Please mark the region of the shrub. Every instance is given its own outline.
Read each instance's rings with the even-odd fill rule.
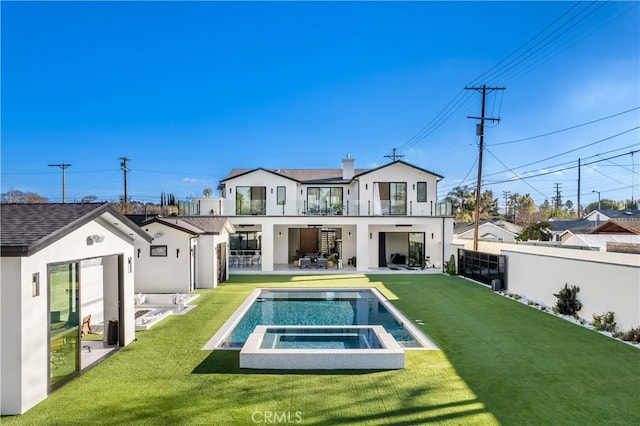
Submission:
[[[616,327],[616,323],[614,319],[614,313],[610,311],[600,315],[593,314],[593,318],[592,325],[596,331],[600,331],[615,332]]]
[[[567,315],[575,315],[582,308],[582,304],[577,298],[577,294],[580,290],[579,287],[575,286],[568,288],[568,284],[565,285],[558,294],[553,295],[558,298],[556,305],[560,314]]]
[[[452,253],[451,255],[447,266],[447,273],[450,275],[457,275],[457,270],[456,266],[455,257]]]
[[[640,327],[635,327],[637,328],[633,328],[626,332],[621,336],[622,340],[627,341],[634,343],[640,343]]]

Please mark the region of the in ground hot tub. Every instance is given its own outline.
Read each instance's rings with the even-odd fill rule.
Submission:
[[[405,365],[405,353],[393,337],[380,326],[257,326],[244,345],[240,353],[240,367],[254,369],[312,370],[319,369],[325,370],[342,369],[372,369],[376,370],[393,369],[402,369]]]

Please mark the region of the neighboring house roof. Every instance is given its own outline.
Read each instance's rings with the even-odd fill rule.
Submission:
[[[337,184],[351,182],[343,179],[343,169],[272,169],[256,168],[254,169],[232,169],[227,176],[219,182],[222,182],[251,173],[258,171],[262,171],[270,173],[293,180],[300,183],[310,184],[317,183],[330,183]],[[354,178],[385,168],[398,163],[432,175],[443,180],[443,176],[427,170],[415,166],[400,160],[395,161],[373,169],[354,169]]]
[[[640,210],[617,210],[608,209],[604,210],[594,210],[585,216],[585,219],[596,221],[595,217],[600,214],[600,221],[605,221],[609,219],[624,218],[640,218]]]
[[[592,234],[625,234],[640,235],[640,217],[634,217],[630,218],[626,218],[612,219],[602,225],[591,231]]]
[[[521,227],[515,224],[502,220],[485,220],[479,222],[479,238],[492,239],[498,238],[489,229],[493,227],[497,227],[511,234],[515,237],[522,231]],[[462,235],[470,232],[473,236],[474,226],[474,222],[462,222],[455,224],[453,234],[458,235]],[[481,233],[482,228],[490,228]]]
[[[622,234],[613,235],[611,234],[580,234],[571,236],[564,244],[574,246],[581,246],[595,248],[593,247],[602,248],[606,248],[608,243],[636,244],[640,244],[640,235]]]
[[[105,203],[63,204],[37,203],[31,204],[1,204],[0,209],[0,244],[2,256],[29,256],[63,237],[100,216],[107,215],[129,228],[132,232],[126,232],[131,236],[151,242],[152,238],[129,219]]]
[[[573,233],[585,233],[589,232],[593,230],[594,226],[593,222],[585,219],[555,219],[548,222],[551,226],[550,231],[555,234],[561,234],[567,231],[571,231]]]

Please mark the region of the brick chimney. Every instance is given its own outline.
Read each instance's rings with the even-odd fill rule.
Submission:
[[[352,180],[354,176],[354,159],[350,157],[350,154],[347,154],[346,159],[345,157],[342,161],[342,168],[343,180]]]

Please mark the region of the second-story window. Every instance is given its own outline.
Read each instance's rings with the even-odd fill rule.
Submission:
[[[379,193],[381,205],[381,211],[383,215],[406,215],[407,209],[407,186],[406,182],[378,182]]]
[[[277,205],[285,205],[286,203],[286,187],[284,186],[278,186],[277,189]]]
[[[417,182],[417,202],[426,202],[427,200],[427,183],[425,182]]]
[[[343,188],[339,187],[309,187],[307,190],[307,210],[308,214],[320,214],[331,215],[342,214],[343,204]]]
[[[266,215],[266,187],[248,186],[238,186],[236,189],[236,215]]]

